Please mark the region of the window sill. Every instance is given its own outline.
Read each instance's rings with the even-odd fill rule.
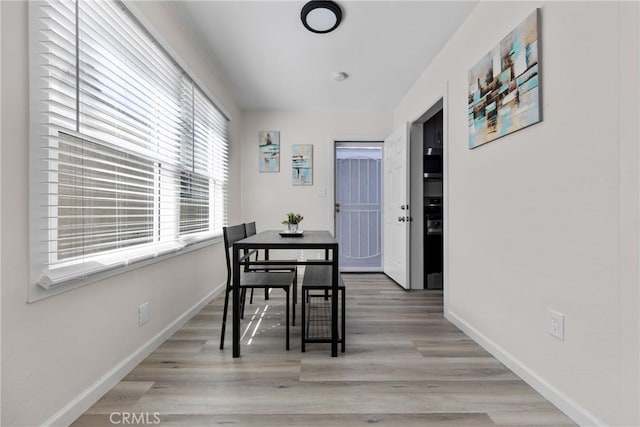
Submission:
[[[64,264],[58,268],[41,273],[39,280],[31,283],[27,302],[34,302],[121,274],[142,267],[223,242],[222,236],[218,234],[207,238],[198,240],[188,239],[180,243],[175,243],[155,245],[153,247],[141,248],[108,255],[97,256],[81,265],[72,263]]]

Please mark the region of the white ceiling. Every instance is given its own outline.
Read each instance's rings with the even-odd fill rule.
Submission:
[[[305,29],[300,20],[300,10],[306,1],[186,1],[172,3],[184,21],[209,48],[215,62],[219,64],[241,108],[247,109],[344,110],[389,110],[393,109],[447,41],[467,17],[478,2],[446,1],[353,1],[337,0],[343,11],[343,20],[338,29],[328,34],[314,34]],[[332,74],[339,71],[345,71],[350,77],[342,82],[333,81]]]

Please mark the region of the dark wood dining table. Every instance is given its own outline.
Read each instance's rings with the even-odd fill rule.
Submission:
[[[233,287],[232,291],[233,299],[233,358],[240,357],[240,306],[239,302],[240,296],[240,286],[241,263],[245,262],[245,252],[255,250],[262,249],[268,254],[270,250],[324,250],[324,259],[296,260],[295,265],[332,265],[331,320],[331,357],[338,357],[338,310],[339,256],[338,242],[329,231],[321,230],[305,230],[300,236],[292,237],[285,237],[281,236],[282,231],[274,230],[266,230],[233,243]],[[266,255],[267,259],[258,261],[262,265],[267,264],[275,266],[292,265],[291,260],[286,260],[269,259],[269,255]]]

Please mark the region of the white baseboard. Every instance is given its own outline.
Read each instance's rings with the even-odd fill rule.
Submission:
[[[185,324],[189,320],[203,308],[219,293],[225,289],[226,282],[219,285],[170,324],[101,377],[91,386],[85,390],[46,421],[42,426],[68,426],[85,412],[107,392],[112,388],[134,368]]]
[[[605,426],[606,424],[549,383],[510,354],[488,338],[456,314],[449,310],[444,313],[445,318],[451,322],[473,340],[506,366],[539,393],[578,424],[582,426]]]

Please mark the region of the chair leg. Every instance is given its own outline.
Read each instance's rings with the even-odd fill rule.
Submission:
[[[223,312],[223,316],[221,332],[220,347],[221,351],[224,347],[224,342],[226,326],[226,323],[228,308],[229,297],[230,289],[227,288],[225,291],[225,298]]]
[[[244,312],[246,297],[246,288],[242,288],[244,289],[241,289],[240,304],[240,318],[243,319],[244,319]]]
[[[293,272],[294,272],[294,291],[293,295],[294,300],[294,304],[297,304],[297,290],[298,286],[297,273],[297,268],[295,268]]]
[[[302,289],[301,308],[302,312],[301,313],[301,352],[305,353],[306,326],[305,317],[306,316],[306,312],[305,307],[306,297],[304,288]]]
[[[297,302],[297,293],[298,287],[297,272],[297,268],[294,269],[293,290],[293,326],[295,326],[295,309]]]
[[[342,304],[341,313],[341,352],[343,353],[345,352],[346,342],[346,304],[345,289],[342,289],[342,296],[341,300]]]
[[[286,350],[288,351],[290,348],[290,329],[289,322],[290,324],[289,311],[289,303],[290,305],[289,291],[290,290],[286,289]]]
[[[251,288],[250,298],[250,302],[248,303],[253,304],[254,288]]]
[[[292,326],[294,326],[296,325],[295,321],[296,315],[296,297],[297,295],[296,288],[294,285],[293,292],[293,303],[292,307],[293,313],[292,322]]]
[[[265,300],[269,300],[269,288],[265,288],[264,291],[264,298]]]

